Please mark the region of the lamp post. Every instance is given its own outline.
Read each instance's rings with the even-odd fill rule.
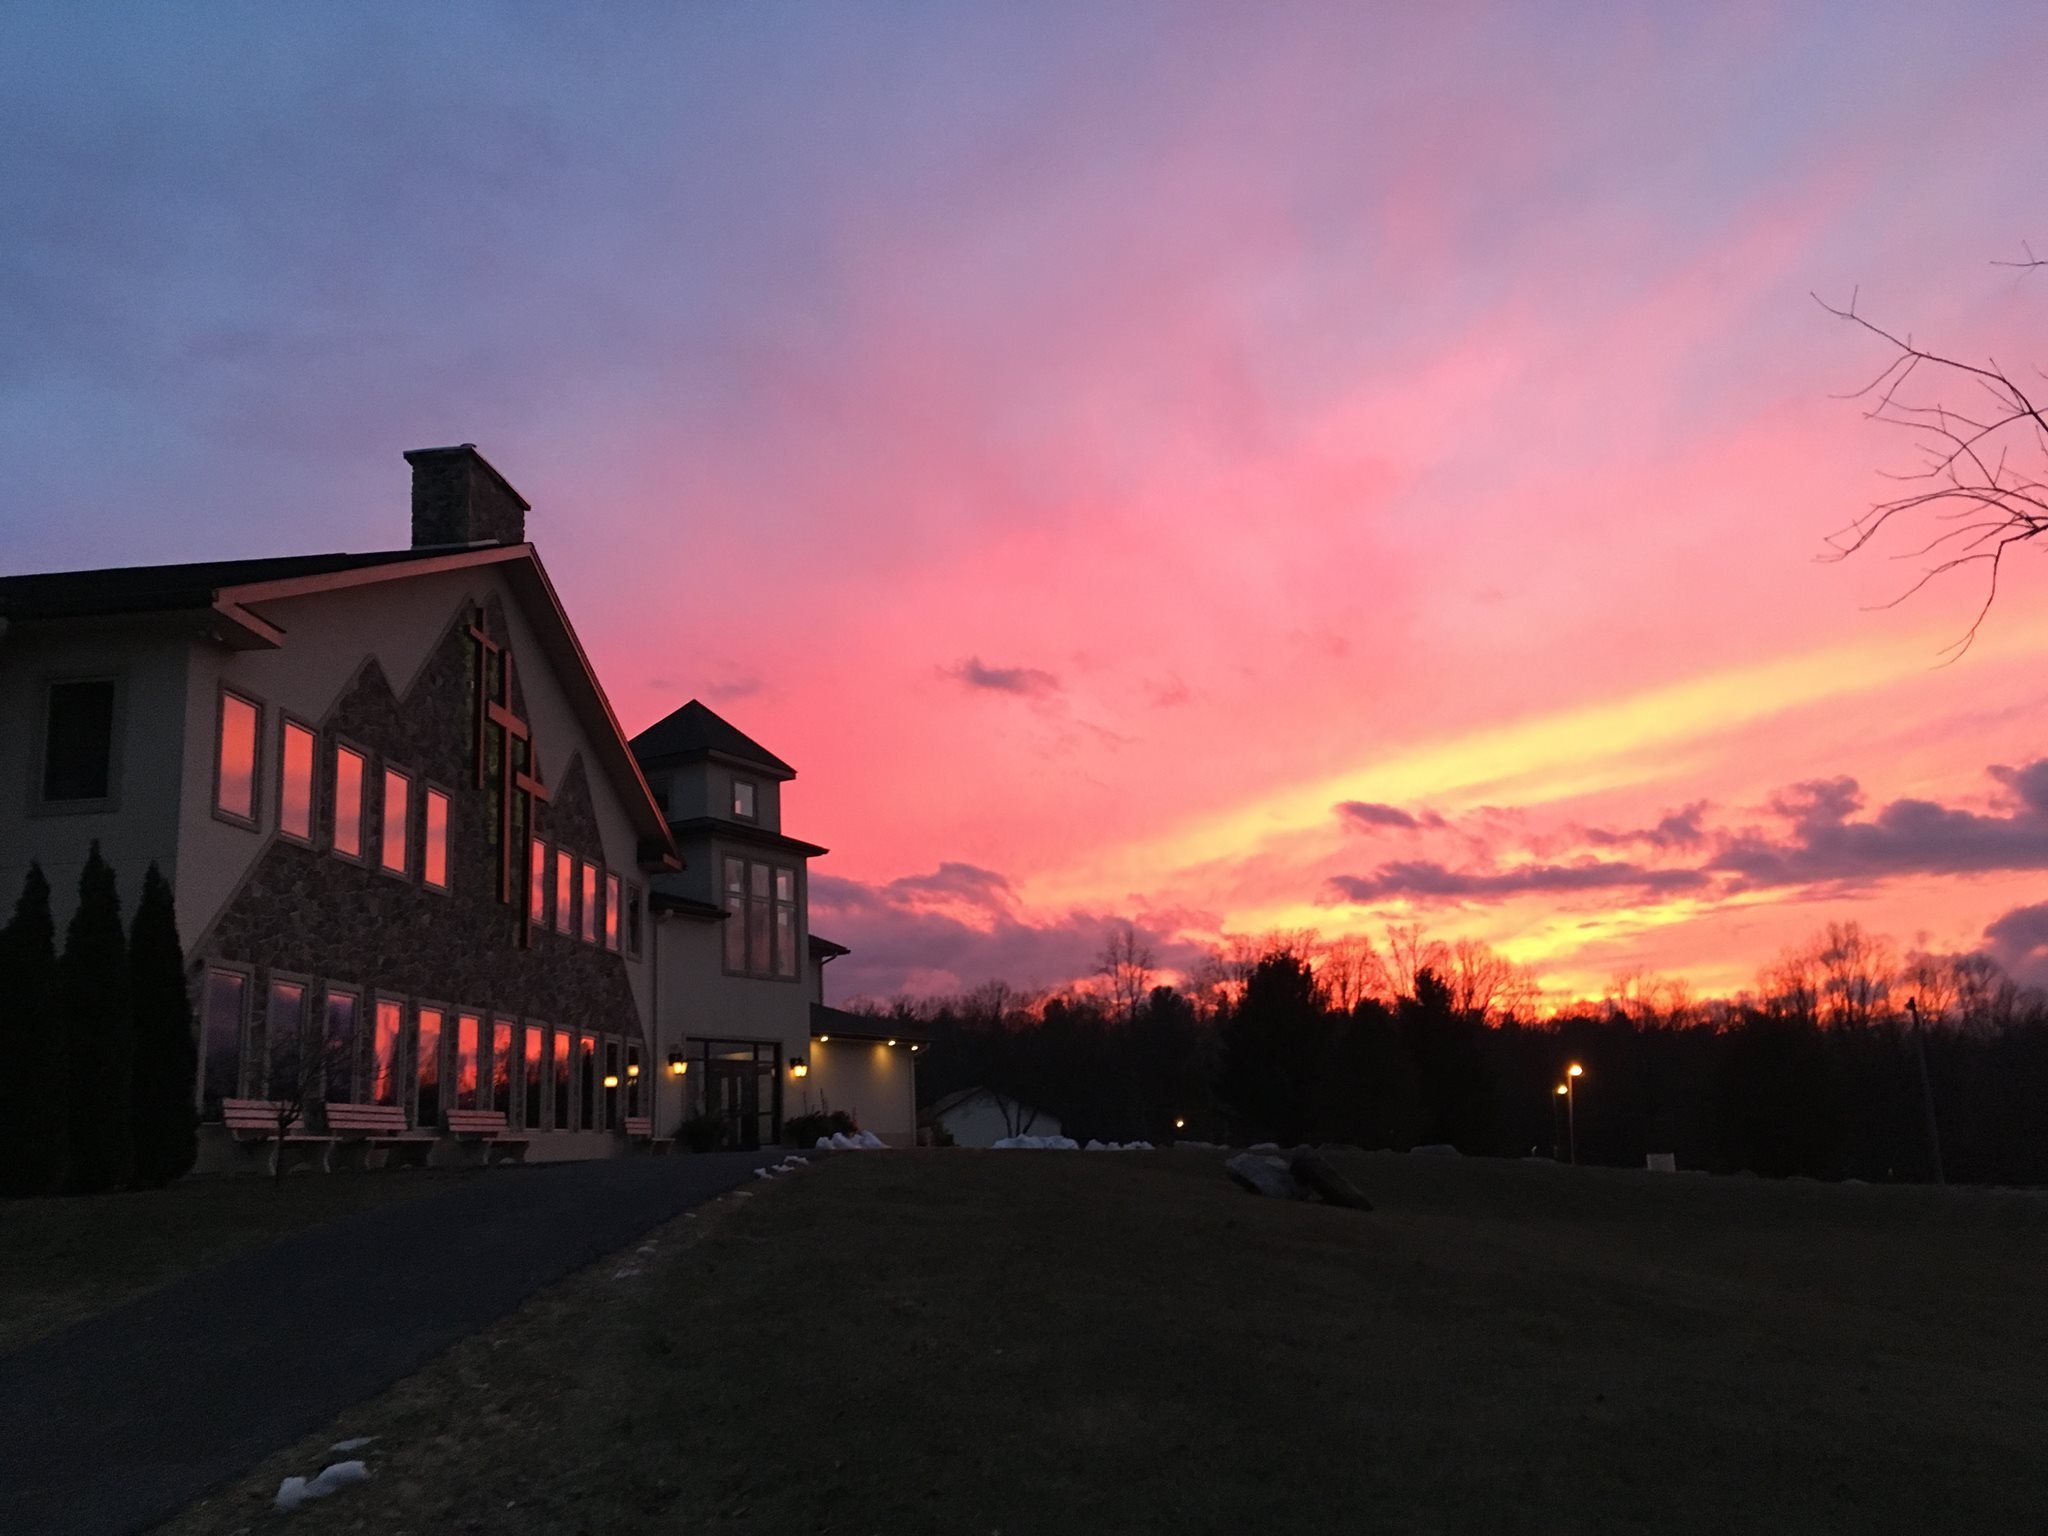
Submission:
[[[1555,1107],[1557,1100],[1567,1099],[1570,1091],[1566,1083],[1561,1083],[1555,1086],[1553,1103]],[[1553,1159],[1555,1152],[1556,1139],[1555,1111],[1553,1117]]]
[[[1917,997],[1908,998],[1906,1006],[1912,1020],[1926,1129],[1932,1161],[1935,1182],[1939,1186],[1945,1185],[1945,1175],[1935,1106],[1925,1051],[1925,1037]]]
[[[1576,1166],[1575,1111],[1575,1082],[1584,1075],[1584,1068],[1575,1062],[1568,1065],[1565,1080],[1559,1091],[1566,1097],[1569,1161],[1571,1165]]]

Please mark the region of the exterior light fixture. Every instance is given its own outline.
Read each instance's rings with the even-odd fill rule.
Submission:
[[[889,1047],[893,1047],[897,1045],[898,1041],[892,1038],[886,1042]]]
[[[823,1034],[817,1037],[819,1043],[828,1043],[831,1038],[829,1034]]]
[[[1175,1129],[1178,1130],[1184,1129],[1186,1125],[1185,1119],[1181,1117],[1175,1117],[1173,1124]]]
[[[602,1080],[602,1084],[605,1089],[616,1089],[620,1083],[620,1078],[615,1074],[606,1074]]]
[[[1584,1069],[1579,1063],[1571,1063],[1566,1071],[1569,1078],[1577,1078],[1584,1075]]]
[[[788,1063],[790,1074],[793,1078],[802,1078],[808,1075],[808,1065],[802,1058],[792,1057]]]
[[[629,1079],[637,1079],[641,1073],[641,1068],[639,1062],[629,1062],[626,1069],[626,1074]]]
[[[1568,1096],[1570,1090],[1566,1084],[1560,1083],[1555,1090],[1556,1096]]]
[[[921,1047],[916,1044],[912,1044],[909,1048],[912,1053],[916,1053]]]
[[[679,1078],[685,1075],[689,1064],[681,1051],[671,1051],[668,1056],[668,1068],[671,1076]]]

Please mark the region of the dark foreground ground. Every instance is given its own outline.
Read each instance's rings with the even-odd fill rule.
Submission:
[[[2047,1524],[2048,1196],[1773,1183],[1375,1156],[1345,1160],[1381,1206],[1374,1215],[1256,1201],[1226,1184],[1212,1155],[925,1152],[843,1156],[671,1224],[647,1252],[587,1269],[172,1524],[177,1533],[253,1531],[909,1533],[1610,1531],[2033,1531]],[[375,1434],[372,1481],[286,1519],[266,1507],[281,1475],[317,1471],[329,1440]]]

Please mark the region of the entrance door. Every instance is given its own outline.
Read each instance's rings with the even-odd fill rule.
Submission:
[[[775,1046],[731,1045],[712,1041],[703,1061],[706,1106],[724,1122],[721,1144],[724,1148],[752,1150],[774,1143],[779,1132]]]

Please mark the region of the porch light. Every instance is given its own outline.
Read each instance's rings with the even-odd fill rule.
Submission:
[[[602,1086],[607,1089],[616,1089],[620,1084],[619,1075],[607,1073],[602,1080]]]
[[[1176,1130],[1184,1129],[1186,1124],[1185,1119],[1181,1117],[1176,1117],[1173,1123]]]
[[[823,1034],[817,1037],[819,1043],[828,1043],[831,1038],[829,1034]]]
[[[909,1048],[912,1053],[916,1053],[921,1047],[916,1044],[912,1044]]]
[[[687,1060],[680,1050],[670,1052],[667,1059],[670,1075],[679,1078],[686,1074],[688,1066]]]
[[[790,1073],[793,1078],[802,1078],[808,1075],[808,1065],[802,1058],[792,1057],[788,1063]]]
[[[897,1040],[892,1038],[886,1042],[889,1047],[894,1047],[898,1044]]]
[[[641,1068],[639,1062],[629,1062],[626,1068],[626,1076],[630,1079],[637,1079],[641,1073]]]

